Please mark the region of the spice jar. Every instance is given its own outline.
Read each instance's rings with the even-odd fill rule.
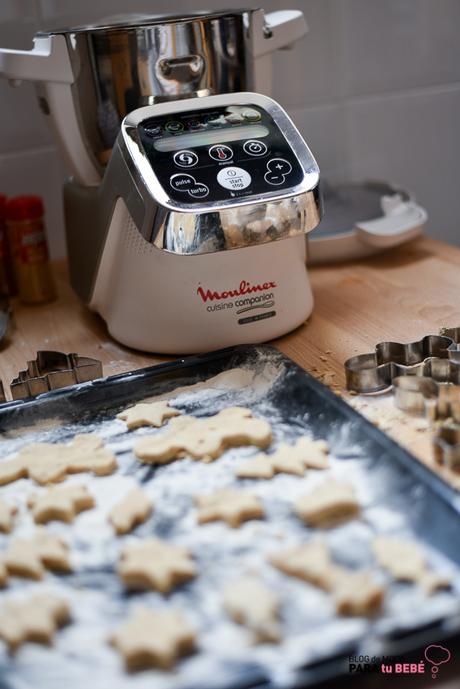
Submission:
[[[55,298],[55,290],[49,262],[44,223],[44,209],[42,199],[37,196],[20,196],[8,200],[6,204],[6,217],[8,234],[19,297],[23,302],[36,304],[48,302]]]
[[[0,194],[0,294],[7,294],[11,296],[17,293],[13,269],[12,261],[9,249],[9,245],[6,224],[5,212],[7,199],[3,194]]]

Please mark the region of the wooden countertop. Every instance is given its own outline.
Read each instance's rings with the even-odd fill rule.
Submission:
[[[382,340],[411,341],[439,331],[441,326],[460,326],[460,249],[428,238],[422,238],[395,250],[366,260],[339,265],[310,268],[310,274],[315,296],[315,309],[310,319],[294,332],[273,342],[279,349],[317,377],[324,378],[338,391],[343,391],[344,382],[343,363],[349,356],[373,350],[376,343]],[[8,384],[35,354],[38,348],[74,352],[102,360],[105,376],[165,361],[165,357],[140,353],[123,347],[110,338],[102,320],[84,307],[73,293],[68,283],[65,263],[54,265],[59,297],[54,303],[43,306],[26,306],[15,302],[13,324],[8,338],[0,352],[0,376],[8,392]],[[365,414],[373,418],[382,417],[381,408],[386,407],[384,429],[424,461],[431,464],[431,441],[429,432],[419,432],[420,423],[393,409],[391,400],[358,397],[350,398],[345,392],[345,397]]]

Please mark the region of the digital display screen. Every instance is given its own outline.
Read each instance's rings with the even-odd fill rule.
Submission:
[[[154,147],[157,151],[164,152],[168,152],[221,143],[227,143],[244,139],[262,138],[269,135],[269,131],[266,126],[259,124],[255,124],[233,128],[203,131],[201,132],[191,132],[166,138],[159,139],[154,142]]]

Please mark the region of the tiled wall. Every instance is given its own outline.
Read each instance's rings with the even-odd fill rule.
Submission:
[[[460,202],[458,165],[460,160],[460,2],[456,0],[264,0],[241,4],[262,5],[267,9],[296,8],[304,10],[310,29],[309,35],[292,50],[279,52],[275,59],[273,95],[287,107],[317,156],[323,174],[333,179],[384,178],[412,189],[430,214],[429,232],[434,236],[460,245]],[[65,250],[60,190],[64,169],[36,104],[33,86],[25,84],[13,89],[0,80],[0,191],[10,194],[39,192],[45,199],[50,240],[53,256],[62,256]],[[229,7],[228,0],[76,0],[0,0],[0,46],[27,49],[37,29],[87,22],[117,12],[136,11],[165,12]]]

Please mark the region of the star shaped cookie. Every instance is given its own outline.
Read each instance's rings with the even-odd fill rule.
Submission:
[[[0,612],[0,637],[7,645],[10,653],[14,653],[21,645],[27,642],[33,642],[48,645],[52,643],[56,630],[66,624],[70,619],[70,609],[65,601],[51,594],[42,593],[31,596],[24,600],[11,600],[6,602]]]
[[[197,572],[196,567],[192,559],[190,551],[186,548],[170,544],[156,538],[150,538],[145,540],[128,544],[122,548],[117,570],[118,574],[127,587],[131,589],[146,589],[155,590],[166,593],[181,584],[195,577]]]
[[[69,559],[69,549],[66,543],[60,538],[47,532],[44,528],[39,528],[31,539],[16,539],[11,542],[4,553],[2,563],[8,575],[30,578],[38,580],[42,579],[47,569],[52,571],[63,572],[71,571]]]
[[[118,414],[117,418],[125,421],[128,428],[130,430],[145,426],[161,427],[167,419],[180,415],[181,411],[169,406],[168,401],[159,401],[148,403],[139,403],[134,406],[123,411]]]
[[[133,613],[129,619],[118,627],[110,638],[111,643],[123,657],[127,670],[136,671],[156,667],[167,670],[171,668],[179,658],[190,653],[194,650],[196,633],[179,610],[164,610],[158,611],[139,607]]]
[[[198,496],[194,499],[198,509],[198,523],[203,524],[215,521],[224,521],[230,526],[234,528],[239,527],[243,522],[254,519],[259,519],[264,517],[264,510],[259,500],[255,495],[243,491],[228,489],[221,489],[213,494]]]
[[[70,485],[68,486],[54,486],[44,492],[31,494],[27,502],[28,506],[31,510],[35,522],[43,524],[53,520],[68,522],[73,522],[77,514],[83,511],[94,507],[95,503],[93,498],[85,486],[79,485]]]
[[[153,510],[153,506],[150,500],[140,488],[135,487],[126,494],[124,498],[113,507],[109,515],[109,520],[114,527],[117,534],[124,534],[129,532],[136,526],[143,523],[149,517]]]
[[[234,473],[239,478],[269,479],[278,473],[285,473],[303,476],[307,468],[322,469],[328,468],[328,447],[324,440],[316,441],[307,436],[298,439],[294,445],[283,443],[279,445],[275,452],[269,455],[259,454],[239,466]]]

